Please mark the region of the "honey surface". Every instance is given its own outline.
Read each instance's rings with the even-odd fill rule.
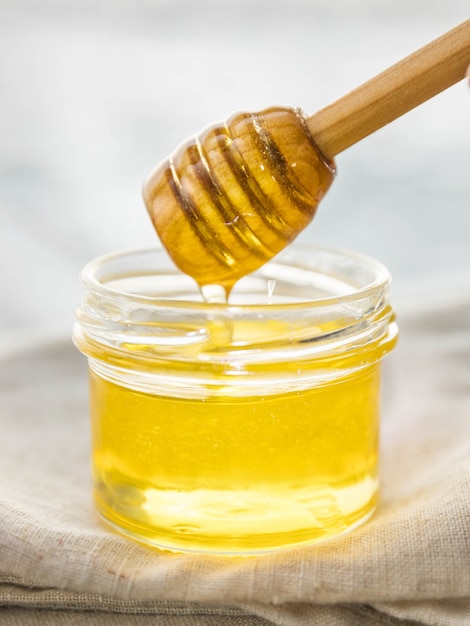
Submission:
[[[135,391],[103,379],[90,371],[95,501],[101,514],[126,533],[164,548],[227,553],[254,553],[282,546],[323,540],[342,532],[367,518],[376,506],[379,387],[379,365],[372,365],[342,380],[317,388],[284,393],[250,396],[208,396],[198,399],[167,397]]]

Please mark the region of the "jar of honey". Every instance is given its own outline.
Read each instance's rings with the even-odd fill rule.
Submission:
[[[396,343],[397,328],[389,301],[389,273],[381,263],[359,254],[320,248],[304,249],[294,245],[252,274],[238,281],[227,304],[204,302],[194,281],[175,268],[165,252],[155,249],[108,255],[89,263],[81,273],[83,295],[74,330],[74,343],[88,358],[89,368],[94,498],[99,514],[125,535],[162,549],[225,554],[252,554],[321,541],[340,535],[368,519],[377,505],[381,360]]]

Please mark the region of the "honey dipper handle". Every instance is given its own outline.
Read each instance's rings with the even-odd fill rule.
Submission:
[[[306,119],[307,125],[318,146],[327,157],[333,157],[370,134],[464,78],[467,67],[470,63],[470,19],[469,19],[399,62],[333,103]]]

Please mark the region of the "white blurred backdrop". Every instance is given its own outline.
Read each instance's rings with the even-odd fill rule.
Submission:
[[[0,0],[0,333],[70,328],[79,296],[78,274],[83,265],[97,255],[126,248],[159,245],[141,201],[140,188],[146,173],[187,137],[240,109],[255,110],[274,104],[297,106],[311,114],[470,16],[468,0],[223,0]],[[470,90],[464,81],[346,151],[337,158],[338,176],[312,224],[300,238],[305,242],[353,249],[381,259],[393,273],[395,297],[405,299],[424,291],[445,298],[450,289],[470,289]]]

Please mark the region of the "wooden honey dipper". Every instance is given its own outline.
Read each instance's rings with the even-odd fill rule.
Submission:
[[[313,218],[319,203],[331,184],[335,171],[333,157],[375,131],[464,78],[470,59],[470,23],[469,19],[314,115],[307,117],[298,109],[275,107],[256,113],[238,113],[225,122],[211,127],[178,148],[173,155],[158,166],[145,181],[143,189],[145,204],[162,243],[178,267],[197,281],[200,286],[219,285],[228,293],[238,279],[258,268],[290,243]]]

